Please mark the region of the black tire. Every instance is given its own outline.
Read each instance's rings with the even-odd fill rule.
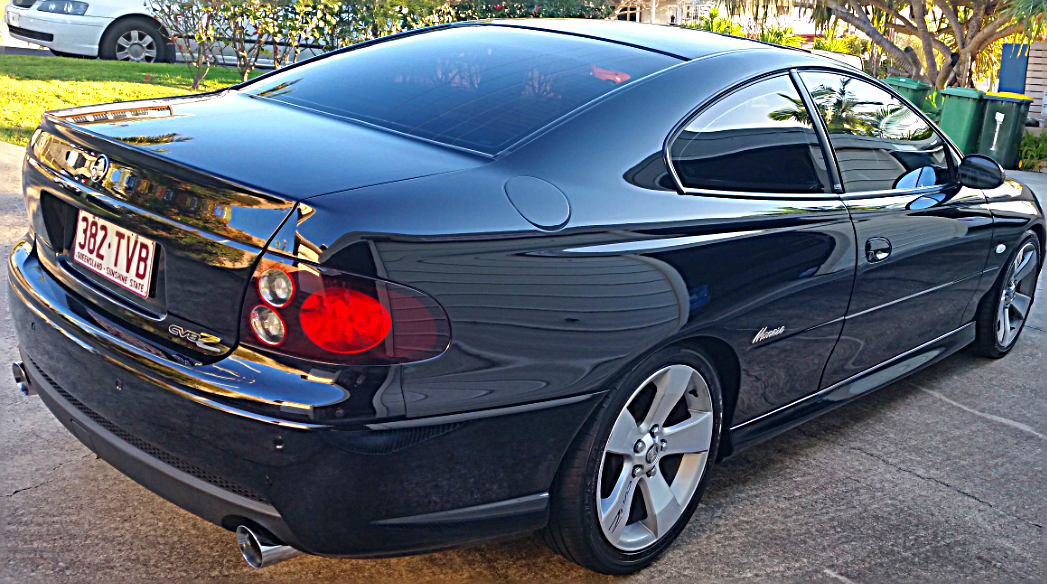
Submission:
[[[538,535],[548,546],[568,559],[596,572],[618,575],[636,572],[657,559],[673,542],[685,527],[697,507],[706,487],[719,445],[722,425],[722,392],[719,380],[711,359],[700,351],[678,347],[660,350],[644,360],[616,384],[583,427],[562,461],[551,494],[550,522]],[[677,364],[687,365],[698,371],[708,386],[713,416],[712,436],[701,477],[691,498],[671,529],[647,547],[633,552],[625,552],[610,544],[604,534],[597,515],[597,482],[605,448],[618,415],[629,403],[639,385],[664,367]]]
[[[1014,347],[1028,318],[1023,318],[1014,330],[1013,337],[1005,343],[1000,340],[997,334],[1001,304],[1015,274],[1015,262],[1022,250],[1028,250],[1030,245],[1036,254],[1032,261],[1036,264],[1031,275],[1022,280],[1018,288],[1020,292],[1028,295],[1030,299],[1026,313],[1027,317],[1034,298],[1039,269],[1042,262],[1040,258],[1041,246],[1038,235],[1028,230],[1009,254],[994,285],[981,300],[975,317],[976,329],[976,338],[970,349],[977,354],[991,358],[1002,358]]]
[[[169,47],[169,41],[161,31],[156,22],[144,17],[133,17],[117,21],[108,28],[103,35],[99,47],[99,57],[108,60],[138,60],[142,62],[168,62],[172,52]],[[135,59],[133,54],[124,59],[117,42],[126,35],[134,35],[136,32],[139,39],[147,37],[151,40],[151,44],[146,43],[156,54],[152,56],[146,56],[141,59]]]

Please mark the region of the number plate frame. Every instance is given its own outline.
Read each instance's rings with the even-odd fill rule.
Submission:
[[[78,264],[101,276],[105,279],[142,298],[149,299],[157,247],[154,241],[81,209],[77,216],[76,230],[71,250],[72,259]],[[143,266],[145,273],[144,277],[140,276]],[[148,250],[143,258],[143,250]]]

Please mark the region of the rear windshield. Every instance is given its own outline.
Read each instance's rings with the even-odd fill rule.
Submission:
[[[496,26],[465,26],[431,31],[342,53],[277,74],[244,88],[248,93],[444,143],[493,154],[603,94],[679,62],[676,58],[641,49],[574,36]]]

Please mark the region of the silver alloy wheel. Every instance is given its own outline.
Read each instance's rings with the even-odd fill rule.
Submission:
[[[140,62],[154,62],[157,55],[157,48],[154,39],[147,32],[140,30],[131,30],[126,32],[117,39],[115,56],[117,60]]]
[[[598,519],[605,537],[612,546],[623,551],[637,551],[652,545],[674,527],[691,501],[704,472],[714,426],[712,400],[706,380],[693,368],[682,363],[665,367],[654,373],[637,388],[615,421],[601,460],[596,492]]]
[[[1006,284],[1001,294],[995,326],[997,343],[1003,348],[1008,348],[1015,340],[1027,316],[1032,300],[1039,264],[1036,246],[1031,242],[1027,242],[1016,254],[1014,260],[1008,269]]]

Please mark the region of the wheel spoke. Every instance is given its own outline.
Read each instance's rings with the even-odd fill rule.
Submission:
[[[650,477],[643,477],[640,484],[640,488],[647,511],[647,517],[642,522],[647,529],[657,538],[661,537],[673,527],[683,512],[683,509],[669,485],[660,473]]]
[[[1036,253],[1030,250],[1024,254],[1016,265],[1014,279],[1015,282],[1020,282],[1030,275],[1037,266],[1036,257]]]
[[[129,34],[132,42],[135,43],[139,43],[140,41],[139,31],[135,30],[129,32]]]
[[[692,376],[692,369],[683,365],[675,365],[670,367],[662,374],[653,380],[657,390],[649,411],[640,427],[641,431],[647,432],[654,424],[663,424],[669,414],[682,397],[690,385]]]
[[[607,541],[618,550],[633,552],[645,549],[664,537],[678,524],[685,510],[693,499],[706,467],[714,425],[713,402],[710,389],[700,372],[688,365],[677,363],[661,367],[642,381],[622,408],[608,433],[595,490],[595,520]],[[675,454],[679,460],[674,460],[671,484],[663,474],[662,457]],[[645,511],[640,520],[629,524],[630,513],[642,504]],[[658,446],[664,439],[665,447]],[[651,431],[656,424],[660,429]]]
[[[1015,293],[1014,297],[1011,303],[1011,308],[1014,309],[1020,319],[1024,320],[1027,316],[1032,300],[1030,296],[1020,293]]]
[[[117,44],[121,47],[125,48],[125,49],[130,46],[131,42],[125,36],[118,38]]]
[[[997,341],[1001,344],[1005,344],[1006,336],[1008,329],[1007,307],[1005,303],[1001,301],[999,306],[997,318],[997,328],[996,333]]]
[[[632,466],[625,465],[622,470],[611,494],[606,498],[600,500],[600,521],[610,542],[613,544],[618,542],[626,525],[636,488],[636,481],[631,475]]]
[[[691,417],[681,423],[668,427],[664,431],[663,437],[667,442],[667,446],[664,451],[664,455],[699,453],[708,451],[710,446],[713,428],[713,412],[701,412],[693,413]]]
[[[624,455],[632,455],[634,444],[642,437],[639,429],[628,409],[624,409],[619,415],[611,431],[606,448],[607,452]]]

